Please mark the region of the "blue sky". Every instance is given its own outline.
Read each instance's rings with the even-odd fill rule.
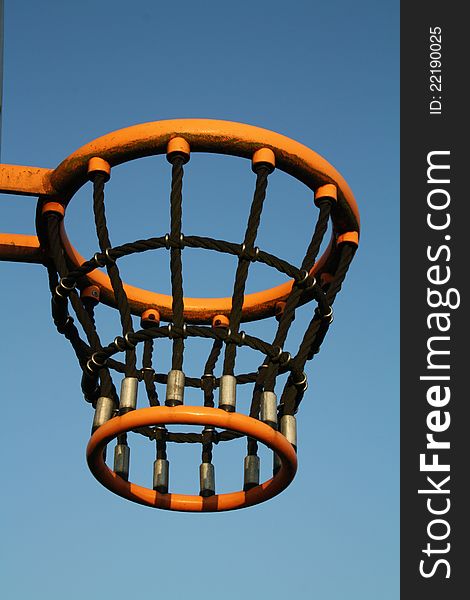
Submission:
[[[353,190],[362,215],[361,245],[335,308],[335,320],[319,355],[308,365],[309,387],[299,413],[299,471],[292,485],[279,497],[251,509],[216,515],[193,515],[155,511],[127,502],[103,489],[88,471],[84,456],[92,415],[80,392],[80,376],[73,352],[53,328],[45,269],[37,265],[0,264],[4,291],[2,295],[3,470],[1,568],[6,600],[41,599],[126,598],[131,594],[162,594],[173,600],[223,594],[226,600],[259,596],[269,598],[390,600],[398,597],[399,487],[398,471],[399,165],[399,3],[394,1],[268,2],[181,1],[175,5],[151,0],[81,2],[6,0],[2,162],[53,168],[82,144],[113,130],[146,121],[194,116],[244,122],[280,132],[314,149],[338,169]],[[215,156],[194,156],[186,169],[184,193],[184,231],[237,241],[242,237],[254,184],[248,161]],[[115,244],[168,231],[169,166],[161,156],[116,168],[107,195],[112,240]],[[272,174],[259,246],[299,263],[316,213],[307,190],[283,173]],[[189,295],[229,295],[234,261],[194,251],[188,255],[185,283]],[[89,186],[76,195],[67,213],[67,228],[76,246],[87,256],[96,250],[92,234],[91,193]],[[168,278],[152,275],[167,264],[163,255],[123,260],[122,271],[127,281],[168,292]],[[2,230],[34,234],[35,199],[2,195]],[[183,486],[197,478],[198,458],[187,448],[177,450]],[[236,459],[222,450],[216,464],[218,481],[230,485],[238,478]],[[249,291],[280,282],[278,275],[260,267],[247,282]],[[98,314],[104,340],[113,339],[118,321],[110,309],[101,306]],[[251,371],[259,357],[241,353],[241,365]],[[292,334],[299,337],[308,312],[300,311]],[[256,331],[271,331],[268,324],[261,324]],[[197,361],[188,357],[188,374]]]

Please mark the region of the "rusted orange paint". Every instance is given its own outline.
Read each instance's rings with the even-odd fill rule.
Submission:
[[[27,166],[0,164],[0,192],[18,195],[34,196],[45,195],[51,195],[54,191],[50,181],[50,177],[54,170],[49,169]]]
[[[297,458],[294,448],[283,435],[266,424],[258,420],[239,413],[231,413],[215,408],[188,406],[180,406],[172,407],[160,406],[135,410],[110,420],[96,430],[89,441],[87,449],[87,459],[90,470],[97,480],[109,490],[127,499],[146,506],[170,510],[192,512],[205,512],[226,511],[251,506],[270,499],[282,492],[293,481],[297,468]],[[103,451],[106,445],[119,434],[141,427],[160,424],[170,425],[175,424],[204,426],[208,425],[241,433],[262,442],[276,452],[281,461],[281,468],[274,477],[249,490],[220,494],[205,498],[197,495],[178,494],[174,493],[164,494],[122,479],[107,467],[103,459]]]
[[[42,263],[44,256],[43,250],[41,249],[37,236],[18,234],[6,234],[0,233],[0,260],[17,262],[34,263]]]

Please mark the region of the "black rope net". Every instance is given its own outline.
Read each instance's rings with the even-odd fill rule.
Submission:
[[[296,449],[295,417],[307,387],[305,364],[318,353],[332,320],[332,306],[342,284],[356,249],[356,244],[349,241],[338,243],[328,265],[328,276],[315,278],[311,273],[327,229],[336,200],[332,195],[320,194],[316,201],[318,216],[312,237],[299,268],[255,246],[270,174],[274,166],[264,162],[254,163],[255,187],[243,242],[235,243],[201,236],[184,236],[182,232],[182,210],[184,165],[190,157],[178,151],[167,155],[171,165],[170,232],[166,235],[112,247],[105,213],[105,185],[110,176],[105,171],[95,170],[90,173],[93,189],[93,207],[99,251],[77,268],[71,265],[61,243],[60,228],[63,212],[55,209],[43,210],[41,241],[46,249],[52,313],[57,330],[70,341],[82,371],[81,385],[84,397],[95,409],[93,431],[114,416],[136,409],[138,383],[143,382],[149,407],[162,404],[156,384],[166,385],[165,406],[174,407],[184,403],[184,390],[189,387],[200,389],[203,406],[232,412],[236,410],[236,390],[239,385],[251,385],[252,393],[248,416],[260,420],[281,431]],[[185,323],[182,258],[184,248],[201,248],[234,255],[238,261],[232,295],[232,307],[229,317],[216,316],[210,326]],[[134,330],[130,307],[119,271],[118,260],[123,257],[160,248],[169,250],[172,296],[172,322],[161,325],[158,310],[147,310],[139,331]],[[292,289],[285,301],[278,303],[277,330],[272,341],[262,340],[241,330],[245,289],[250,266],[256,261],[277,270],[293,280]],[[155,442],[154,489],[161,493],[168,493],[169,460],[167,452],[169,442],[201,444],[200,496],[209,496],[216,493],[212,456],[215,444],[243,437],[240,433],[207,426],[199,433],[169,431],[165,425],[139,427],[136,432]],[[120,334],[110,344],[104,345],[96,328],[94,311],[99,299],[99,288],[90,285],[86,275],[98,268],[105,268],[110,280],[121,324]],[[196,377],[186,376],[183,370],[185,344],[193,336],[213,340],[202,374]],[[312,315],[296,353],[292,355],[283,349],[297,308],[310,300],[313,306]],[[244,490],[259,484],[258,443],[248,436],[245,463]],[[117,437],[114,458],[114,471],[124,479],[129,478],[129,449],[126,433]],[[256,372],[236,373],[237,348],[249,347],[259,352],[263,357]],[[171,370],[167,373],[157,372],[154,367],[154,343],[161,339],[170,339],[172,346]],[[279,401],[275,390],[278,376],[288,373]],[[112,379],[116,373],[124,375],[119,395]],[[216,378],[214,371],[219,361],[223,361],[222,375]],[[136,348],[142,344],[142,361],[138,366]],[[274,473],[280,467],[274,455]],[[75,318],[80,325],[83,333],[76,327]],[[70,316],[70,306],[75,316]]]

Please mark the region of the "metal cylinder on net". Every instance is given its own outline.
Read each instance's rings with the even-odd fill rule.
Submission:
[[[121,384],[120,399],[119,409],[121,414],[124,414],[128,412],[136,409],[137,403],[138,379],[134,377],[124,377]]]
[[[275,393],[271,391],[265,391],[261,393],[260,404],[260,420],[269,425],[275,429],[277,429],[277,398]]]
[[[115,405],[113,399],[105,396],[100,396],[97,401],[94,416],[92,427],[92,433],[111,418],[113,414]]]
[[[280,421],[280,431],[293,446],[297,451],[297,432],[296,419],[294,415],[283,415]]]
[[[153,482],[153,489],[160,493],[168,493],[169,485],[169,461],[165,459],[157,459],[154,461]]]
[[[296,417],[293,415],[283,415],[280,420],[280,431],[292,445],[297,452],[297,434]],[[277,474],[281,467],[281,462],[277,454],[273,452],[273,475]]]
[[[260,458],[256,455],[246,455],[244,461],[244,491],[248,490],[259,485],[260,473]]]
[[[236,377],[232,375],[223,375],[220,377],[219,390],[219,398],[218,407],[229,412],[234,412],[236,407],[236,386],[237,384]]]
[[[114,452],[114,472],[121,477],[127,481],[129,477],[130,453],[130,447],[126,444],[116,444]]]
[[[184,371],[173,369],[169,371],[167,379],[166,395],[166,399],[165,404],[170,407],[180,405],[182,405],[184,401],[185,377]]]
[[[205,497],[211,496],[215,494],[215,469],[213,464],[209,463],[201,463],[199,468],[200,480],[200,496]]]

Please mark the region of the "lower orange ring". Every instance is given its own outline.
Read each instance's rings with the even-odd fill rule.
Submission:
[[[297,468],[297,456],[293,447],[282,434],[257,419],[238,413],[229,413],[220,409],[206,407],[186,406],[167,407],[160,406],[139,409],[111,419],[96,430],[90,439],[87,448],[87,462],[94,477],[109,490],[124,498],[147,506],[169,510],[192,512],[206,512],[225,511],[253,506],[272,498],[280,493],[293,481]],[[210,425],[244,434],[263,443],[276,452],[281,462],[281,468],[274,477],[249,490],[220,494],[204,498],[198,495],[164,494],[125,480],[108,468],[103,459],[103,450],[110,441],[118,435],[139,427],[159,424],[167,424]]]

